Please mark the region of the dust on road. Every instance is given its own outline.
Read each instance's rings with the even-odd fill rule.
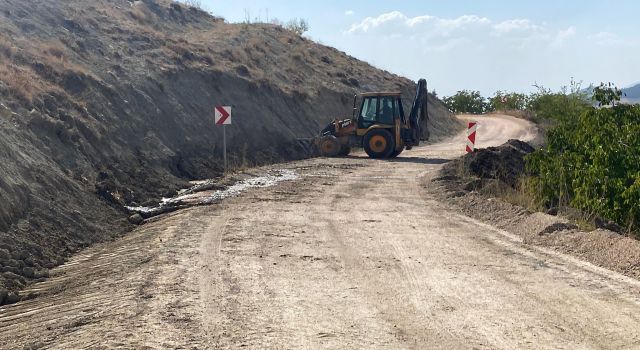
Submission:
[[[421,186],[450,158],[459,155],[464,147],[464,133],[449,140],[410,151],[395,160],[375,161],[360,155],[345,159],[317,159],[287,164],[283,167],[296,173],[299,179],[267,188],[257,188],[213,206],[199,207],[170,214],[137,230],[120,240],[89,249],[55,272],[50,281],[34,286],[42,295],[36,299],[0,309],[0,347],[8,349],[36,347],[60,348],[247,348],[486,349],[575,349],[615,349],[640,347],[640,282],[557,253],[524,245],[518,237],[454,212],[431,196]],[[478,147],[498,145],[510,138],[531,139],[535,134],[532,124],[503,115],[481,118]]]

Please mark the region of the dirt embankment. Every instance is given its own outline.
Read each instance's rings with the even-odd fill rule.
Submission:
[[[527,143],[517,140],[511,140],[501,146],[482,149],[446,164],[441,171],[441,176],[435,179],[435,183],[440,184],[446,191],[436,190],[432,191],[461,210],[467,215],[480,219],[505,230],[521,236],[525,243],[552,248],[580,258],[594,264],[640,280],[640,241],[632,237],[616,233],[620,228],[614,224],[597,218],[595,222],[597,229],[586,232],[576,225],[575,219],[565,215],[558,215],[558,210],[554,207],[546,213],[527,210],[523,206],[532,207],[533,201],[528,193],[524,193],[520,188],[520,178],[525,172],[525,163],[524,156],[535,150]]]
[[[212,124],[212,109],[217,103],[234,105],[234,123],[227,131],[232,165],[245,166],[306,157],[307,149],[295,140],[310,137],[330,119],[348,113],[354,92],[383,89],[401,90],[411,100],[414,86],[409,80],[375,68],[334,49],[313,42],[273,25],[233,25],[200,10],[165,1],[94,0],[90,1],[0,0],[0,189],[0,303],[21,298],[12,293],[31,281],[46,277],[48,268],[60,264],[68,255],[94,242],[106,240],[130,229],[123,206],[156,203],[159,197],[172,195],[190,180],[215,177],[221,173],[221,130]],[[457,124],[438,100],[431,96],[431,132],[437,138],[450,132]]]

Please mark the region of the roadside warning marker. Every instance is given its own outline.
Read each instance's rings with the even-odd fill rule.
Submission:
[[[231,125],[231,116],[232,106],[216,106],[214,113],[215,124],[221,126],[223,130],[223,148],[224,166],[225,171],[228,166],[227,152],[226,129],[226,125]]]
[[[475,148],[475,144],[477,131],[478,123],[476,122],[470,122],[469,121],[467,134],[468,136],[466,148],[466,153],[470,153],[474,152]]]
[[[231,125],[231,113],[232,107],[230,106],[216,106],[215,109],[215,124],[218,125]]]

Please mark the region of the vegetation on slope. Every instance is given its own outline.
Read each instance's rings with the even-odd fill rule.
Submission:
[[[526,159],[531,176],[528,181],[532,193],[547,207],[562,207],[567,205],[582,210],[590,216],[601,216],[622,225],[629,231],[638,230],[640,226],[640,147],[640,105],[615,104],[620,98],[620,92],[616,89],[603,87],[596,90],[595,97],[605,108],[592,107],[569,110],[547,134],[546,147],[535,152]]]

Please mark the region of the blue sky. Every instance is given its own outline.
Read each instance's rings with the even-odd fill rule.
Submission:
[[[622,88],[640,82],[640,22],[637,17],[640,12],[640,1],[632,0],[602,1],[586,0],[547,0],[525,1],[490,0],[342,1],[331,0],[319,2],[244,0],[226,1],[202,0],[203,6],[212,13],[226,18],[230,22],[242,22],[249,12],[251,18],[288,20],[292,18],[305,18],[312,28],[306,35],[312,39],[337,48],[379,67],[415,80],[424,76],[439,95],[448,95],[462,89],[480,90],[485,96],[500,90],[529,92],[535,83],[554,89],[567,85],[572,77],[585,84],[611,81]]]

